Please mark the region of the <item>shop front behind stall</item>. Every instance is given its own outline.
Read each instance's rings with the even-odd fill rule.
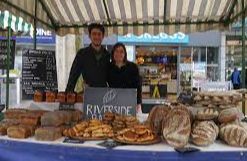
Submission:
[[[163,32],[171,34],[180,31],[185,33],[199,31],[203,31],[215,28],[218,29],[224,29],[231,23],[241,16],[243,21],[246,13],[246,1],[242,0],[216,1],[195,1],[191,0],[179,1],[165,1],[161,0],[155,1],[134,1],[130,0],[118,1],[111,1],[105,0],[98,3],[98,0],[86,1],[75,0],[73,5],[70,1],[53,1],[51,2],[39,0],[31,1],[29,3],[5,0],[0,2],[1,9],[4,8],[24,16],[27,20],[34,23],[35,29],[37,24],[42,26],[51,28],[58,34],[64,35],[70,33],[76,34],[83,33],[89,23],[94,22],[102,22],[106,28],[106,35],[114,33],[121,35],[132,33],[136,35],[147,33],[154,35]],[[246,160],[246,149],[241,148],[237,149],[231,148],[222,150],[217,143],[212,145],[215,149],[211,150],[202,148],[202,153],[198,152],[187,154],[177,153],[172,149],[166,148],[163,143],[153,146],[138,146],[138,150],[132,146],[120,147],[116,149],[107,149],[94,145],[100,142],[87,142],[83,145],[72,149],[68,149],[71,143],[65,144],[58,140],[59,143],[55,143],[55,149],[51,147],[50,141],[44,142],[40,142],[29,138],[28,141],[24,139],[20,140],[10,139],[6,136],[1,138],[3,141],[1,145],[5,151],[1,157],[5,159],[10,156],[12,160],[23,159],[19,156],[24,156],[24,159],[31,160],[35,157],[44,156],[45,159],[64,160],[76,160],[80,159],[97,160],[108,159],[112,156],[113,160],[139,159],[142,160],[163,160],[166,156],[168,160],[191,160],[191,158],[196,158],[204,160],[208,160],[214,158],[218,160]],[[209,107],[212,103],[216,103],[217,108],[225,108],[226,105],[224,100],[230,100],[230,103],[241,101],[239,93],[228,93],[224,95],[211,93],[198,93],[197,102],[199,106]],[[72,111],[55,111],[56,118],[64,118],[53,121],[46,121],[55,119],[48,111],[35,111],[42,115],[41,121],[48,127],[44,129],[41,128],[37,133],[42,131],[51,132],[49,125],[53,124],[57,135],[51,135],[56,138],[61,136],[61,131],[56,129],[56,125],[63,125],[67,122],[77,117],[67,117],[65,116]],[[186,138],[189,138],[190,130],[187,129],[191,126],[190,119],[191,114],[184,107],[184,105],[172,104],[176,117],[169,116],[169,122],[174,122],[178,125],[180,130],[186,131]],[[96,130],[90,126],[100,125],[101,132],[107,127],[107,134],[112,131],[108,127],[94,120],[89,121],[78,125],[81,129],[88,128],[92,131]],[[142,126],[137,126],[131,132],[139,133],[138,138],[143,135],[143,131],[147,130],[147,135],[143,138],[154,141],[153,132]],[[89,136],[86,130],[74,132],[76,128],[72,127],[63,134],[66,136],[84,135]],[[122,125],[124,119],[130,126],[136,118],[121,119],[123,117],[115,116],[114,123],[118,129],[120,123]],[[133,144],[133,138],[126,134],[128,130],[117,133],[118,140],[129,137]],[[11,116],[19,117],[15,112],[25,113],[22,118],[29,118],[29,111],[13,110]],[[181,57],[184,63],[187,64],[193,59],[188,56]],[[205,68],[203,62],[196,67],[200,73]],[[166,106],[153,113],[152,115],[159,115]],[[242,52],[242,57],[244,58],[245,49],[243,45]],[[185,79],[189,82],[191,78],[185,74]],[[113,117],[108,114],[106,122]],[[153,123],[156,124],[157,117],[154,117]],[[12,133],[16,127],[6,132]],[[185,55],[192,53],[185,50]],[[187,120],[180,122],[186,124],[181,124],[177,121],[182,120]],[[44,119],[43,114],[47,117],[51,119]],[[163,135],[166,136],[166,131],[162,131]],[[242,63],[242,68],[245,68],[245,63]],[[31,133],[29,133],[23,137],[30,136]],[[37,151],[32,151],[29,149],[37,149]],[[214,134],[218,131],[214,128]],[[145,151],[145,147],[151,148]],[[245,72],[242,78],[244,81]],[[180,62],[180,57],[176,59]],[[165,125],[169,128],[169,123]],[[136,129],[141,129],[141,133]],[[69,153],[67,156],[65,151]],[[184,83],[185,87],[188,84]]]

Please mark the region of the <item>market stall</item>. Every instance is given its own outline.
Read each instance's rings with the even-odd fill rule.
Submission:
[[[9,155],[18,157],[23,156],[25,160],[30,160],[35,156],[39,157],[37,160],[52,158],[55,160],[66,160],[75,157],[75,160],[83,159],[98,160],[106,159],[109,160],[124,160],[128,159],[153,160],[190,160],[195,158],[209,160],[215,158],[218,160],[246,160],[246,149],[229,147],[225,146],[221,148],[221,144],[214,143],[219,133],[221,140],[233,146],[241,146],[246,147],[246,125],[241,122],[234,123],[233,125],[228,122],[232,121],[241,120],[236,109],[230,110],[231,118],[220,120],[216,119],[224,126],[219,128],[213,121],[219,113],[213,109],[199,111],[196,116],[202,119],[202,124],[192,124],[191,114],[185,105],[176,104],[172,109],[167,105],[163,105],[152,110],[149,116],[148,124],[140,125],[136,117],[132,116],[121,116],[109,113],[103,118],[103,122],[99,120],[82,120],[79,110],[71,111],[31,111],[21,109],[6,111],[5,117],[11,119],[3,122],[2,133],[7,136],[0,137],[4,151],[3,159]],[[134,1],[130,0],[116,1],[104,0],[99,2],[95,0],[89,1],[82,1],[76,0],[72,5],[71,1],[50,1],[36,0],[28,3],[12,0],[2,0],[0,9],[4,8],[24,16],[25,20],[29,22],[35,22],[35,26],[38,25],[51,28],[58,34],[63,35],[69,33],[77,34],[84,33],[84,29],[92,22],[102,22],[106,28],[106,35],[114,33],[124,35],[130,32],[139,35],[146,32],[155,35],[161,32],[172,33],[179,31],[186,32],[203,31],[211,29],[226,29],[230,23],[234,22],[241,16],[243,21],[246,14],[246,0],[196,1],[191,0],[177,1],[166,1],[160,0]],[[198,94],[196,98],[197,104],[204,108],[230,108],[225,104],[221,106],[221,102],[225,103],[230,100],[230,104],[235,106],[240,97],[233,95],[215,95],[206,93]],[[98,136],[112,138],[117,142],[124,142],[128,144],[145,144],[156,141],[162,141],[156,138],[163,137],[162,143],[146,146],[129,146],[117,147],[116,150],[102,149],[95,144],[98,142],[89,142],[88,139],[98,139]],[[191,132],[193,134],[194,144],[212,146],[212,150],[208,147],[199,152],[187,154],[181,154],[174,151],[172,147],[179,148],[191,145],[188,144]],[[78,147],[74,144],[69,145],[62,143],[63,139],[62,135],[71,138],[75,138],[86,142]],[[241,137],[230,136],[225,138],[225,134],[228,136],[230,128],[237,129],[236,135],[241,133]],[[205,132],[208,135],[201,135],[199,141],[196,134],[204,130],[204,126],[209,130]],[[54,100],[55,95],[49,93],[48,97]],[[245,58],[244,53],[244,44],[241,57]],[[230,111],[226,111],[221,115],[225,116]],[[241,67],[245,68],[244,58]],[[242,80],[245,80],[245,74],[243,74]],[[225,127],[223,123],[229,123]],[[22,138],[28,138],[23,142]],[[67,153],[63,156],[59,153]],[[8,138],[19,138],[17,140]],[[71,125],[65,127],[62,125]],[[168,148],[165,142],[169,144]],[[242,37],[244,42],[245,36]],[[32,140],[34,135],[35,140]],[[43,140],[44,142],[36,141]],[[163,122],[164,117],[166,121]]]

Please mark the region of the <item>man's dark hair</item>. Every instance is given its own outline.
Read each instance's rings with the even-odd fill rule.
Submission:
[[[99,29],[103,34],[104,36],[105,31],[104,26],[98,23],[91,23],[88,27],[88,31],[90,36],[92,29]]]

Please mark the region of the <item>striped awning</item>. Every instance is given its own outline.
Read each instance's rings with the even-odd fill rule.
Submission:
[[[37,2],[36,18],[38,22],[38,26],[45,28],[50,27],[59,34],[62,35],[70,33],[77,34],[85,32],[89,23],[96,22],[102,23],[106,27],[107,35],[113,34],[124,35],[128,33],[132,33],[138,35],[145,33],[153,34],[155,35],[161,32],[172,34],[179,31],[185,33],[215,29],[223,30],[224,29],[228,29],[230,23],[237,21],[243,11],[246,15],[247,0],[244,0],[244,10],[242,10],[242,0],[1,0],[0,3],[0,9],[7,9],[12,13],[22,17],[29,22],[33,23],[35,15],[35,1]]]
[[[30,34],[32,36],[33,36],[33,32],[34,28],[33,28],[32,24],[27,23],[22,19],[24,18],[14,16],[13,14],[9,13],[9,11],[0,11],[0,28],[3,29],[7,29],[5,28],[10,27],[13,31],[14,32],[22,32]],[[3,33],[2,31],[1,33]]]

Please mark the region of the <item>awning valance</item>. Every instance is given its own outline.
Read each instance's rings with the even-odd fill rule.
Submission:
[[[33,28],[32,24],[27,23],[22,19],[24,18],[14,16],[13,14],[9,13],[9,11],[0,11],[0,28],[5,29],[8,27],[10,27],[13,31],[14,32],[24,32],[30,34],[32,36],[33,36],[33,32],[34,28]]]
[[[106,26],[107,34],[119,34],[121,35],[131,33],[138,35],[145,33],[156,34],[162,32],[169,33],[171,34],[179,31],[187,33],[191,32],[208,30],[213,29],[227,29],[230,23],[238,20],[238,19],[243,11],[246,15],[247,0],[244,0],[244,10],[242,11],[242,0],[21,0],[2,0],[0,3],[1,8],[7,9],[11,12],[21,16],[27,21],[32,23],[35,16],[35,1],[37,2],[37,8],[36,13],[39,26],[44,27],[52,27],[57,33],[61,35],[69,33],[75,33],[73,34],[83,33],[89,23],[96,22],[102,23]]]

